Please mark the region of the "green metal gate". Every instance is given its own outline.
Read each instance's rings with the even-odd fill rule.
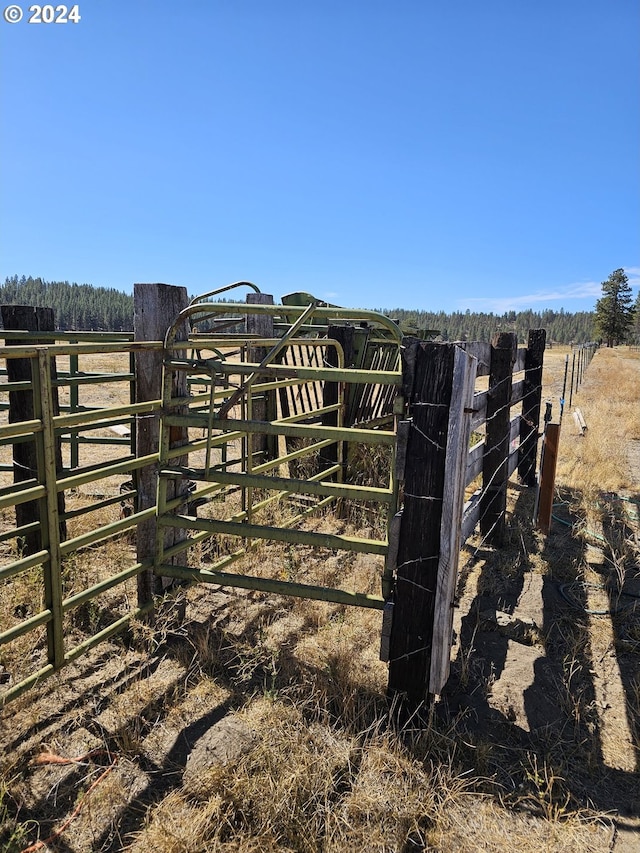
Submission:
[[[237,305],[195,303],[181,313],[166,335],[163,389],[155,572],[163,577],[193,580],[380,609],[391,592],[393,568],[388,535],[379,539],[307,530],[304,522],[328,505],[341,501],[376,503],[385,515],[388,530],[396,513],[398,500],[395,466],[397,415],[401,414],[400,330],[394,322],[373,312],[347,310],[313,302],[305,306],[286,305],[287,330],[279,337],[248,338],[244,335],[199,336],[197,351],[188,339],[187,323],[217,318],[238,309]],[[333,588],[227,571],[262,540],[378,555],[385,558],[380,595],[342,588]],[[327,336],[327,323],[368,325],[384,341],[384,354],[368,369],[346,368],[341,345]],[[363,389],[365,398],[392,402],[396,416],[386,420],[386,428],[345,427],[345,387]],[[345,475],[348,449],[355,445],[388,447],[388,463],[376,484],[357,485]],[[197,546],[221,540],[236,542],[209,565],[194,565]],[[284,306],[242,305],[242,312],[282,323]],[[301,401],[292,415],[284,399]],[[268,516],[276,503],[279,507],[277,522]]]

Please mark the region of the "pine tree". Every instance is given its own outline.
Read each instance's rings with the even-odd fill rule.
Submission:
[[[634,323],[635,307],[632,303],[632,292],[626,275],[623,269],[616,269],[602,285],[603,296],[597,301],[595,312],[595,326],[597,333],[605,340],[608,347],[625,342]]]

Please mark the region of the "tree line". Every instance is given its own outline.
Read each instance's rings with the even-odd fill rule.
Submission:
[[[587,342],[602,334],[602,327],[595,325],[597,313],[587,311],[571,313],[561,309],[510,311],[498,314],[466,310],[451,313],[395,308],[378,310],[385,315],[401,321],[405,327],[434,330],[445,340],[471,340],[488,341],[498,331],[514,331],[521,342],[525,342],[530,328],[546,328],[548,340],[566,344]],[[54,308],[57,329],[64,331],[93,330],[100,331],[127,331],[133,329],[133,296],[118,290],[64,281],[46,281],[42,279],[15,275],[6,279],[4,285],[0,285],[0,304],[20,304]],[[625,282],[619,282],[619,270],[612,274],[622,292],[616,291],[614,302],[616,307],[615,318],[620,318],[617,309],[619,296],[626,295]],[[634,332],[633,323],[624,324],[624,330],[616,329],[616,338],[622,339],[622,332]],[[602,305],[598,304],[598,315],[609,305],[610,300]],[[607,293],[603,282],[603,294]],[[628,319],[628,311],[623,315]]]
[[[563,308],[558,311],[550,309],[539,311],[528,309],[524,311],[507,311],[501,314],[483,312],[461,311],[450,313],[394,308],[396,309],[378,309],[382,313],[401,322],[405,325],[421,330],[428,329],[437,331],[443,341],[490,341],[496,332],[516,332],[519,342],[526,343],[529,329],[544,328],[547,332],[547,340],[565,344],[574,343],[585,343],[594,339],[594,312],[565,312]]]
[[[96,331],[128,331],[133,329],[133,296],[123,292],[103,287],[59,281],[46,282],[42,279],[15,275],[5,279],[4,285],[0,286],[0,304],[14,304],[53,308],[57,329],[63,331],[91,330]]]

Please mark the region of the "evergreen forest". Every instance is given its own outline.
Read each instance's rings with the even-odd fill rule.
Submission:
[[[0,304],[19,304],[54,308],[57,328],[62,331],[92,330],[99,331],[125,331],[133,329],[133,296],[118,290],[65,281],[49,282],[37,278],[14,275],[6,278],[4,285],[0,285]],[[583,343],[594,339],[594,312],[569,313],[563,310],[523,311],[510,311],[500,314],[467,311],[449,313],[395,308],[376,309],[412,328],[437,330],[443,340],[489,340],[496,331],[515,331],[520,342],[525,342],[530,328],[546,328],[547,340],[563,343]]]

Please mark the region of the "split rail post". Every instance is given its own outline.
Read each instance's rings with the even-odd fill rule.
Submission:
[[[433,694],[439,694],[449,674],[453,608],[460,545],[465,477],[477,360],[453,344],[415,341],[402,349],[403,373],[403,394],[408,403],[409,426],[404,474],[404,502],[400,524],[393,612],[389,650],[389,697],[401,699],[406,710],[415,710]]]
[[[251,397],[252,404],[251,419],[259,421],[272,421],[276,419],[276,391],[269,391],[255,397],[249,389],[248,393]],[[247,314],[246,319],[246,335],[255,335],[262,338],[269,339],[274,338],[274,316],[269,314]],[[277,455],[277,436],[260,433],[254,433],[250,439],[252,446],[252,454],[261,453],[264,460],[276,459]],[[251,292],[246,295],[246,304],[257,304],[274,305],[274,299],[271,294]],[[260,363],[268,353],[269,347],[254,347],[249,344],[249,361]]]
[[[529,487],[536,486],[537,449],[540,435],[539,427],[542,392],[542,377],[544,354],[546,342],[546,330],[542,329],[529,330],[525,364],[524,383],[522,405],[522,415],[520,425],[520,439],[518,459],[518,475],[521,483]],[[565,367],[565,387],[566,385],[566,369],[568,365],[568,355]]]
[[[187,288],[159,283],[135,283],[134,288],[134,342],[164,341],[166,332],[181,311],[189,305]],[[135,402],[161,401],[163,385],[163,349],[140,349],[135,353]],[[160,423],[160,406],[155,412],[136,416],[136,453],[138,457],[159,453]],[[158,461],[137,470],[135,478],[137,495],[136,512],[157,506]],[[156,518],[141,521],[137,526],[137,562],[153,562],[155,557],[157,525]],[[150,603],[155,595],[163,594],[163,579],[155,575],[153,568],[149,568],[138,574],[138,603],[141,607]],[[171,442],[174,447],[187,441],[186,428],[171,427]],[[174,539],[164,547],[169,547],[186,534],[181,530],[170,528],[164,534]],[[173,389],[176,395],[186,395],[186,374],[181,374],[181,388]],[[168,499],[177,496],[175,489],[187,484],[168,484]],[[188,332],[185,326],[177,339],[186,339]],[[180,458],[174,461],[174,465],[182,465],[184,460]]]
[[[496,547],[500,547],[504,539],[507,489],[510,428],[510,404],[512,388],[512,372],[517,352],[517,337],[515,333],[502,332],[495,335],[491,343],[491,358],[489,384],[487,395],[486,430],[486,446],[483,462],[483,479],[480,506],[480,523],[481,533],[485,541]]]
[[[355,354],[355,328],[351,326],[328,325],[328,339],[336,341],[342,348],[344,355],[344,367],[348,368],[353,366]],[[320,461],[322,470],[335,466],[340,459],[342,466],[346,466],[347,455],[344,451],[344,443],[336,443],[327,446],[320,451]],[[323,407],[336,405],[339,401],[339,383],[326,380],[324,384],[323,391]],[[339,367],[339,349],[333,346],[327,346],[326,365],[332,367]],[[348,387],[345,382],[343,386],[343,407],[341,423],[343,427],[348,427],[352,424],[347,421],[348,393]],[[330,412],[322,415],[322,426],[338,426],[339,422],[338,412]],[[344,480],[345,471],[343,469],[341,479]],[[335,475],[330,478],[335,480]]]
[[[37,337],[38,332],[55,332],[54,311],[50,308],[15,305],[2,305],[1,310],[2,321],[6,333],[5,342],[7,346],[43,345],[51,342]],[[9,391],[9,423],[32,420],[35,416],[33,384],[38,380],[32,373],[38,370],[38,360],[29,358],[7,358],[7,374],[9,382],[31,382],[33,387],[29,390]],[[39,470],[36,440],[14,443],[13,448],[14,483],[43,478],[43,472]],[[46,524],[46,518],[41,518],[39,501],[29,501],[15,506],[16,524],[18,528],[37,523]],[[27,530],[22,538],[25,555],[36,553],[42,548],[41,529]],[[64,492],[59,492],[57,503],[59,521],[59,535],[61,540],[66,539],[65,505]],[[55,441],[55,459],[57,474],[62,471],[61,439]],[[10,330],[21,330],[35,333],[31,340],[11,338]],[[54,384],[52,392],[53,415],[60,415],[58,392]],[[51,359],[52,380],[57,379],[55,359]]]

